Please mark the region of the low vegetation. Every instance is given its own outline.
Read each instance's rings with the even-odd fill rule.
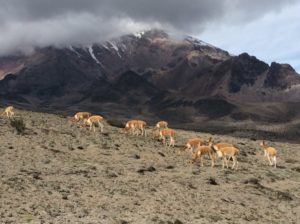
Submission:
[[[10,118],[10,123],[11,127],[15,128],[15,130],[16,130],[18,134],[24,134],[25,130],[26,130],[26,126],[24,121],[23,118],[12,118],[11,120]]]

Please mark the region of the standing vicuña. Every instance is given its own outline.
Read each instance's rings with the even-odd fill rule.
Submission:
[[[193,163],[199,158],[200,158],[201,166],[203,166],[203,158],[202,158],[205,154],[209,155],[209,157],[211,160],[211,166],[214,167],[214,159],[215,161],[214,155],[214,151],[212,147],[213,143],[212,138],[210,138],[207,146],[199,146],[194,150],[193,155],[192,163]]]
[[[175,144],[175,130],[168,128],[167,128],[160,130],[159,134],[161,140],[162,139],[164,145],[168,144],[166,142],[166,138],[168,137],[170,139],[168,147],[173,146],[174,148]]]
[[[233,144],[227,143],[216,143],[218,144],[214,144],[213,147],[215,151],[216,151],[222,148],[229,147],[234,147]]]
[[[218,148],[214,147],[218,156],[221,158],[222,158],[222,168],[224,169],[225,164],[228,169],[228,160],[232,159],[233,161],[232,169],[234,169],[234,166],[237,170],[238,166],[237,156],[239,153],[239,149],[236,148],[232,146],[228,146],[226,147],[222,147]]]
[[[277,157],[277,152],[275,148],[271,147],[268,147],[265,142],[264,139],[260,144],[260,145],[264,151],[264,156],[268,158],[269,163],[272,167],[273,164],[276,169],[277,164],[277,160],[276,155]]]

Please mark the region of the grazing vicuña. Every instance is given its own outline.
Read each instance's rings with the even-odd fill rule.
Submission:
[[[14,115],[14,110],[13,112],[14,108],[13,106],[9,106],[5,108],[4,111],[2,115],[6,114],[6,115],[9,119],[13,117]]]
[[[103,117],[98,115],[95,115],[91,116],[87,119],[86,119],[84,123],[88,125],[91,131],[92,128],[92,126],[95,133],[95,125],[97,124],[100,128],[101,132],[103,132],[103,127],[102,120],[103,122]]]
[[[127,132],[133,135],[137,135],[138,136],[140,132],[142,136],[146,136],[146,132],[145,128],[146,126],[146,122],[141,120],[131,120],[127,122],[124,129],[122,129],[122,131],[127,133]]]
[[[77,112],[74,116],[74,118],[76,122],[83,121],[86,119],[88,119],[91,115],[91,113],[87,112]]]

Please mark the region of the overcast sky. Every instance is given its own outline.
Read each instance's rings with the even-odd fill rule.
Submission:
[[[269,63],[273,61],[284,63],[290,63],[299,73],[300,69],[300,46],[297,41],[300,35],[300,1],[294,0],[160,0],[0,0],[0,55],[5,55],[16,51],[29,52],[36,46],[41,47],[50,45],[63,46],[73,44],[88,44],[101,41],[124,34],[155,28],[159,28],[180,34],[192,35],[226,50],[234,54],[239,54],[243,52],[247,52]]]

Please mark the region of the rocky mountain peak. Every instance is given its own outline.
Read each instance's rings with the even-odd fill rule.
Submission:
[[[248,102],[254,103],[273,102],[300,101],[300,77],[291,66],[284,64],[272,63],[271,66],[253,56],[246,53],[236,56],[232,56],[226,51],[197,39],[190,37],[180,38],[171,36],[167,32],[160,30],[151,30],[128,35],[87,46],[70,46],[63,48],[50,47],[38,49],[31,55],[16,57],[12,56],[0,58],[0,94],[2,102],[15,104],[25,107],[55,111],[60,109],[72,111],[81,108],[86,110],[97,111],[106,114],[118,114],[124,116],[134,115],[138,116],[142,111],[150,117],[171,117],[179,122],[198,120],[202,117],[212,118],[212,113],[219,118],[227,117],[234,113],[236,118],[248,118],[239,105]],[[212,112],[217,105],[221,105],[217,114]]]

